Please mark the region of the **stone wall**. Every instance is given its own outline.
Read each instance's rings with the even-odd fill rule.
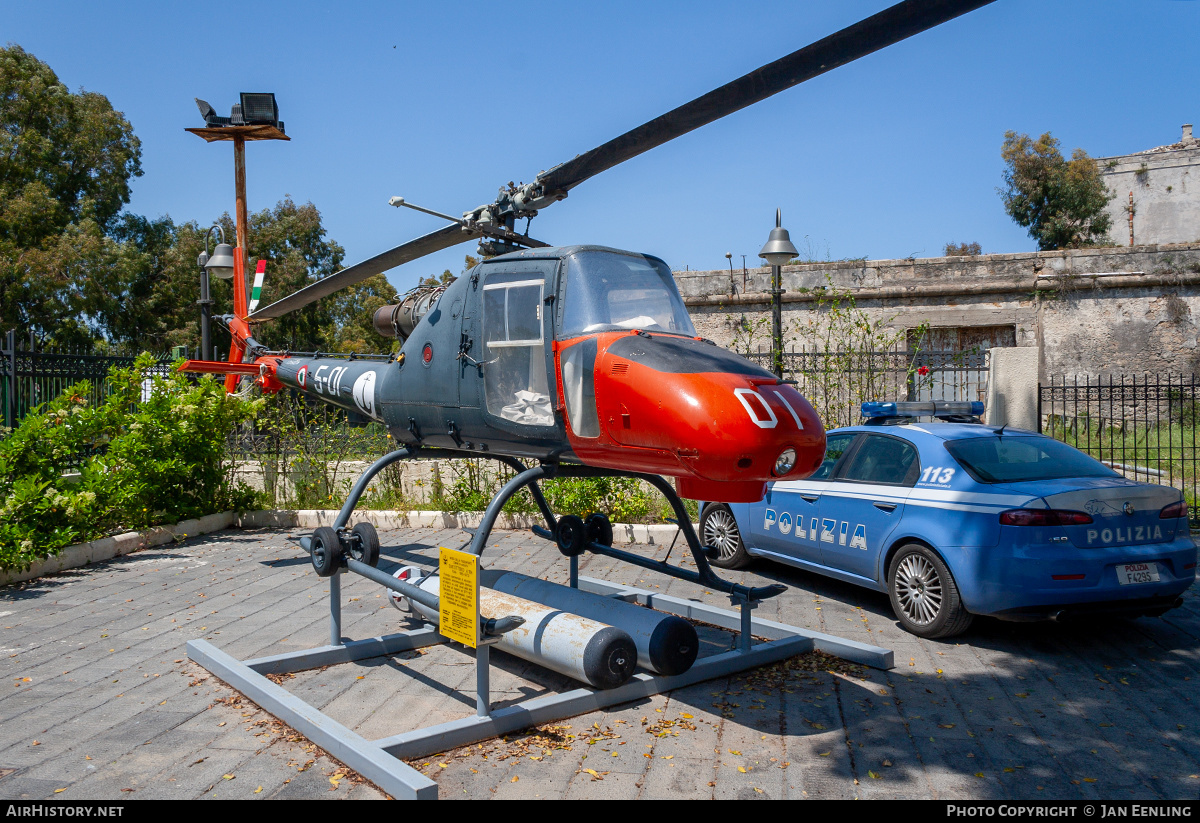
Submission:
[[[313,494],[340,501],[370,463],[366,461],[346,460],[335,466],[315,467],[310,471],[295,467],[278,474],[273,465],[251,460],[239,460],[235,466],[233,478],[259,491],[270,489],[274,491],[276,503],[282,505],[295,501],[297,484],[312,485],[317,478],[329,477],[332,487],[322,482],[320,491],[314,490]],[[438,480],[446,487],[451,486],[464,468],[463,461],[439,459],[414,459],[399,461],[383,474],[377,476],[367,496],[380,492],[387,486],[394,493],[398,492],[414,505],[429,504],[433,498],[432,492]],[[495,461],[488,461],[488,470],[495,472]]]
[[[1126,246],[1130,241],[1129,206],[1132,193],[1134,244],[1200,243],[1200,140],[1194,139],[1191,125],[1183,126],[1182,140],[1178,143],[1128,155],[1097,159],[1105,182],[1114,195],[1107,208],[1112,222],[1110,241]]]
[[[963,330],[1011,326],[1013,341],[1000,344],[1038,347],[1040,379],[1053,375],[1200,371],[1200,243],[961,257],[819,263],[783,267],[783,308],[785,349],[805,348],[802,331],[813,319],[820,325],[820,308],[831,290],[845,291],[870,318],[897,330],[914,329],[927,322],[944,340]],[[675,272],[676,279],[699,334],[730,348],[745,348],[747,338],[769,348],[770,322],[769,268],[751,269],[744,285],[740,271],[731,279],[729,271]]]

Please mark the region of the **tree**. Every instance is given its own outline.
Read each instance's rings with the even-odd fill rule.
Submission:
[[[326,334],[328,350],[342,353],[378,353],[390,350],[396,342],[384,338],[375,331],[372,321],[375,313],[381,307],[398,302],[399,298],[395,289],[382,273],[340,291],[328,298],[325,309],[328,319]]]
[[[963,243],[948,243],[944,245],[943,256],[947,257],[954,256],[977,256],[982,254],[982,250],[981,245],[977,242],[965,242]]]
[[[1106,244],[1111,220],[1104,210],[1112,195],[1103,183],[1098,165],[1082,149],[1076,148],[1070,161],[1066,161],[1059,150],[1059,141],[1047,132],[1035,141],[1027,135],[1007,131],[1001,153],[1006,165],[1003,177],[1006,188],[998,190],[1004,202],[1007,213],[1037,241],[1039,251]]]
[[[27,328],[61,342],[80,342],[95,336],[87,298],[93,277],[102,280],[122,251],[107,235],[130,196],[129,179],[140,174],[140,145],[127,119],[101,94],[83,91],[72,94],[47,65],[15,44],[0,50],[0,325]]]
[[[290,196],[286,196],[273,207],[250,215],[248,229],[249,259],[245,270],[252,273],[259,258],[267,261],[261,304],[265,306],[342,269],[345,251],[339,244],[327,238],[319,210],[310,202],[297,206]],[[331,350],[333,334],[328,298],[309,305],[259,327],[260,340],[270,346],[297,351]],[[220,220],[231,243],[236,235],[236,226],[226,213]]]

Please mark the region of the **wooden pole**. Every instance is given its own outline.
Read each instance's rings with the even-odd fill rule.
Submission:
[[[235,134],[233,139],[234,145],[235,165],[236,224],[237,246],[241,251],[242,269],[236,272],[235,276],[244,278],[244,271],[245,263],[249,260],[248,251],[248,223],[246,193],[245,147],[245,137],[239,134]],[[247,289],[244,280],[242,286],[243,292]]]

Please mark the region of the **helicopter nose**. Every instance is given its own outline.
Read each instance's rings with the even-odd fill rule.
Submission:
[[[614,441],[627,446],[671,450],[693,467],[697,474],[714,481],[759,480],[807,476],[819,466],[824,452],[824,430],[812,406],[792,387],[773,378],[758,378],[726,373],[655,373],[630,376],[626,388],[602,419]],[[775,465],[789,448],[796,454],[777,470]]]
[[[603,344],[596,360],[595,379],[597,407],[602,436],[625,448],[627,456],[639,449],[663,455],[674,462],[674,471],[657,471],[677,476],[680,494],[687,497],[724,501],[761,499],[767,480],[805,478],[819,466],[824,455],[825,431],[811,405],[791,386],[739,356],[698,339],[644,334],[620,336]]]

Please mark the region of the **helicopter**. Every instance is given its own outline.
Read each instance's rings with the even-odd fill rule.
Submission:
[[[443,217],[449,225],[335,273],[263,308],[248,312],[240,250],[235,251],[234,314],[221,318],[233,336],[228,363],[188,360],[180,370],[227,375],[229,391],[246,374],[267,394],[287,387],[382,424],[399,447],[364,470],[333,523],[301,541],[320,576],[334,575],[347,556],[373,567],[379,558],[379,538],[369,522],[348,527],[356,504],[374,476],[390,463],[417,455],[497,459],[516,473],[488,506],[467,550],[480,556],[501,507],[516,491],[528,487],[546,524],[533,532],[554,542],[573,564],[585,550],[711,587],[748,603],[781,594],[785,586],[748,587],[718,578],[707,561],[716,554],[695,533],[682,498],[748,503],[762,498],[769,480],[806,478],[821,464],[825,449],[824,427],[810,404],[789,382],[696,334],[667,263],[652,255],[593,245],[552,246],[515,230],[517,219],[531,220],[595,174],[765,98],[995,0],[905,0],[691,101],[537,176],[532,183],[502,186],[496,199],[454,218],[392,197],[391,203]],[[374,314],[373,325],[381,335],[401,341],[396,354],[373,356],[272,351],[254,339],[252,328],[396,266],[473,239],[485,259],[445,287],[419,287]],[[613,526],[605,514],[555,516],[537,483],[558,476],[623,476],[643,479],[667,497],[694,561],[694,570],[613,548]]]

